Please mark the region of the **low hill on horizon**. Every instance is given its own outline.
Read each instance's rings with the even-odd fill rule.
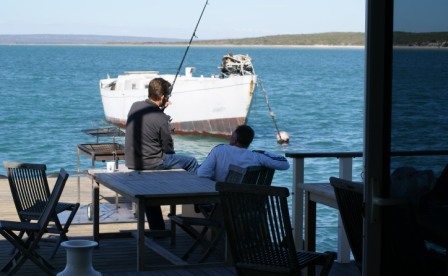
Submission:
[[[193,41],[194,44],[221,45],[274,45],[291,46],[295,45],[308,46],[322,45],[335,46],[364,46],[364,33],[356,32],[329,32],[327,33],[305,34],[299,34],[279,35],[259,37],[252,38],[234,39],[208,40],[201,40]]]
[[[124,45],[129,44],[150,45],[154,44],[173,45],[182,45],[189,42],[188,40],[169,38],[139,37],[125,36],[80,35],[34,34],[32,35],[0,35],[0,44],[7,45],[34,45],[57,44],[65,45],[78,44],[86,45],[93,44],[122,44]],[[192,45],[199,45],[268,45],[324,45],[359,46],[364,45],[364,33],[338,33],[333,33],[304,34],[292,35],[279,35],[249,38],[233,39],[197,40],[193,40]]]
[[[7,45],[15,45],[13,44],[21,45],[32,44],[36,45],[57,44],[64,44],[68,45],[73,44],[100,44],[123,43],[143,43],[147,42],[166,43],[175,43],[185,41],[181,39],[167,38],[142,37],[126,36],[116,36],[94,35],[75,35],[53,34],[43,34],[21,35],[0,35],[0,44]]]
[[[276,35],[250,38],[228,39],[200,40],[193,40],[191,45],[220,46],[226,45],[243,46],[364,46],[365,38],[365,34],[360,32],[329,32],[327,33],[302,34]],[[36,34],[34,35],[0,35],[0,45],[106,45],[184,45],[188,43],[187,39],[165,38],[122,36],[82,35],[62,35]],[[405,32],[394,32],[394,46],[441,47],[448,47],[448,32],[413,33]]]

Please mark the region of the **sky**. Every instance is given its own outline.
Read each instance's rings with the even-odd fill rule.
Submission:
[[[70,34],[131,36],[184,39],[190,39],[207,0],[129,0],[125,1],[111,0],[78,0],[74,1],[54,0],[4,0],[2,4],[0,19],[0,34]],[[209,0],[196,33],[197,39],[214,39],[255,37],[284,34],[304,34],[330,32],[365,32],[365,0],[245,0]]]

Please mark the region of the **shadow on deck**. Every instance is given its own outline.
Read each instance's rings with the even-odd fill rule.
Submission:
[[[138,275],[132,271],[136,271],[136,239],[130,237],[126,238],[102,239],[99,247],[93,250],[93,267],[104,275]],[[146,248],[145,251],[146,260],[145,265],[145,270],[151,270],[140,275],[167,275],[167,270],[174,275],[219,275],[236,275],[235,270],[230,266],[225,266],[222,257],[216,254],[210,258],[210,264],[205,265],[213,269],[195,267],[178,269],[183,273],[175,274],[168,261]],[[174,246],[169,245],[169,238],[157,239],[158,244],[170,250],[180,257],[192,240],[186,236],[182,237],[180,236]],[[54,258],[49,260],[55,269],[54,272],[57,273],[64,270],[66,262],[66,253],[65,248],[61,247]],[[27,260],[17,275],[45,275],[32,261]],[[2,239],[0,242],[0,265],[3,265],[11,255],[11,245]],[[50,256],[54,243],[42,243],[38,250],[46,259]],[[80,237],[74,237],[72,234],[71,239],[83,239],[92,240],[91,236]],[[191,256],[191,264],[195,263],[195,256]],[[76,225],[72,225],[72,231],[76,233]],[[205,273],[210,270],[209,274]]]
[[[218,252],[211,256],[207,264],[203,267],[194,267],[197,255],[192,255],[189,261],[193,266],[177,268],[171,267],[169,262],[147,248],[145,250],[146,261],[145,266],[145,272],[136,273],[136,239],[132,238],[117,238],[113,239],[104,239],[100,241],[100,246],[93,250],[93,267],[104,275],[116,276],[121,275],[152,275],[156,276],[169,275],[201,275],[205,276],[210,275],[236,275],[234,268],[230,265],[224,265],[222,253]],[[175,245],[169,245],[169,238],[158,239],[157,243],[175,253],[176,255],[181,256],[192,242],[192,239],[180,232],[177,237],[177,241]],[[329,275],[336,276],[343,275],[345,276],[360,275],[358,269],[352,264],[343,264],[335,263]],[[55,267],[55,274],[65,269],[66,255],[65,249],[61,247],[54,258],[48,261]],[[37,276],[46,274],[40,271],[38,267],[28,260],[22,267],[17,275],[32,275]],[[3,238],[0,242],[0,264],[2,265],[6,262],[10,255],[11,247]],[[42,243],[39,252],[45,257],[49,258],[54,243]],[[71,235],[71,239],[85,239],[92,240],[91,236],[77,236]],[[76,225],[72,225],[72,230],[74,234],[80,226]],[[82,225],[83,229],[88,225]]]
[[[169,267],[170,263],[149,249],[146,249],[145,254],[146,258],[145,267],[148,271],[136,273],[136,239],[132,238],[116,238],[114,239],[105,239],[100,241],[100,246],[93,250],[93,267],[104,275],[112,275],[116,276],[121,275],[195,275],[237,275],[232,266],[221,263],[223,259],[215,254],[204,267],[194,267],[195,255],[191,258],[193,266],[177,268]],[[176,245],[172,246],[169,245],[169,239],[156,240],[161,245],[172,250],[175,254],[180,256],[187,248],[192,241],[189,237],[179,234]],[[347,276],[360,274],[356,267],[351,264],[341,264],[335,263],[330,274],[334,276],[341,275]],[[54,258],[49,261],[55,268],[55,273],[64,270],[66,262],[66,251],[61,247]],[[35,264],[28,260],[22,267],[17,275],[35,275],[33,276],[46,275]],[[5,240],[0,240],[0,263],[2,266],[10,255],[11,247]],[[39,252],[46,257],[50,255],[53,245],[48,243],[42,243]],[[92,239],[88,236],[84,237],[72,237],[72,239]],[[76,231],[76,226],[72,230]]]

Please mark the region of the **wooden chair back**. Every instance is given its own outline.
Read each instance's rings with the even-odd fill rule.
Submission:
[[[52,191],[48,199],[47,203],[40,216],[38,222],[42,229],[46,229],[49,223],[53,217],[57,215],[56,210],[57,205],[61,196],[67,180],[70,175],[62,168],[61,168],[54,186]]]
[[[229,171],[226,178],[225,182],[230,183],[242,183],[246,184],[267,185],[271,185],[275,171],[275,169],[273,169],[261,166],[250,166],[246,168],[242,168],[238,166],[231,164],[229,167]]]
[[[42,164],[35,164],[12,162],[8,162],[4,161],[4,166],[7,172],[8,181],[17,212],[22,221],[32,219],[36,219],[40,216],[44,209],[50,196],[50,192],[46,172],[46,165]]]
[[[261,186],[254,189],[253,185],[222,183],[217,183],[216,188],[219,193],[228,237],[233,258],[238,275],[251,272],[260,271],[268,271],[272,273],[295,273],[300,274],[300,268],[296,253],[292,232],[287,201],[289,194],[288,189],[283,187]]]
[[[357,266],[361,269],[362,260],[363,240],[363,184],[338,178],[330,177],[330,183],[334,189],[339,211],[347,236],[348,241]]]

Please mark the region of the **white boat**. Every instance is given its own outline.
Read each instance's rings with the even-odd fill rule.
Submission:
[[[171,103],[164,111],[172,118],[171,123],[175,134],[182,134],[205,135],[228,138],[237,126],[245,123],[248,115],[257,81],[257,77],[251,63],[251,58],[247,55],[236,55],[228,54],[223,57],[219,73],[208,77],[202,75],[198,76],[193,75],[195,67],[185,67],[185,75],[179,75],[176,79],[170,99]],[[133,103],[147,98],[148,83],[154,78],[161,77],[172,83],[175,78],[175,74],[160,74],[156,71],[131,71],[114,78],[101,79],[99,84],[104,112],[107,121],[124,129],[129,109]]]

